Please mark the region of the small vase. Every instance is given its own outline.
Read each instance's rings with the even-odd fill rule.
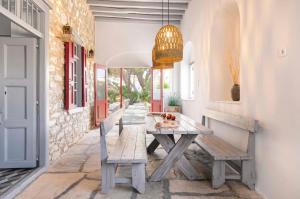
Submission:
[[[233,101],[240,101],[240,85],[238,84],[234,84],[231,90],[231,96]]]

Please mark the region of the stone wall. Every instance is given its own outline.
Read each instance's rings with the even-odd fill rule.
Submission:
[[[64,106],[64,44],[62,41],[62,26],[69,23],[73,30],[73,33],[82,41],[83,45],[86,49],[94,49],[94,40],[95,36],[94,31],[94,19],[86,3],[86,0],[50,0],[52,8],[50,12],[50,27],[49,58],[50,62],[49,69],[49,145],[49,160],[52,161],[57,159],[84,135],[93,125],[93,92],[93,68],[94,60],[88,59],[87,63],[89,78],[88,77],[89,89],[89,105],[82,110],[72,113],[65,111]]]

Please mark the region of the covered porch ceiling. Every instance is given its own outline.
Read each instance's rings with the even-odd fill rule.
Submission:
[[[97,21],[124,21],[152,23],[161,23],[162,19],[162,0],[87,0],[91,10]],[[188,5],[191,0],[170,0],[169,7],[169,11],[170,15],[169,17],[170,23],[175,24],[180,24],[181,21],[185,12],[188,7]],[[164,0],[164,20],[168,20],[168,0]]]

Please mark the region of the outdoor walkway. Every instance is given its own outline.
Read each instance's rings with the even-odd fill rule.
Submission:
[[[95,129],[86,135],[79,143],[75,145],[59,160],[53,163],[49,168],[48,172],[41,176],[34,182],[21,194],[16,198],[21,199],[43,199],[62,198],[73,199],[77,198],[81,199],[105,199],[125,199],[129,198],[161,199],[236,199],[240,198],[247,199],[256,199],[260,198],[258,194],[249,190],[244,186],[238,182],[231,181],[227,183],[219,189],[212,189],[209,181],[188,181],[179,170],[173,168],[162,182],[151,182],[146,184],[146,191],[144,195],[137,194],[131,187],[123,185],[118,185],[106,195],[101,194],[100,186],[101,184],[100,175],[100,142],[99,129]],[[191,160],[193,166],[199,170],[203,175],[207,176],[207,172],[206,168],[200,161],[205,162],[209,164],[209,160],[199,149],[195,144],[186,152],[186,157]],[[154,154],[148,157],[148,164],[146,168],[148,177],[160,163],[166,154],[162,148],[158,148]],[[134,113],[139,117],[134,121],[141,121],[143,107],[136,106],[140,108],[136,112],[132,108],[127,111],[127,114]],[[130,176],[130,170],[126,167],[119,167],[117,171],[117,175]],[[147,135],[147,145],[153,140],[152,135]],[[115,132],[108,135],[112,136],[118,136],[118,129],[114,128]]]

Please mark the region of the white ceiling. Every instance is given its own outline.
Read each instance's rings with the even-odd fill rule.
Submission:
[[[87,2],[90,6],[90,8],[97,21],[127,21],[151,23],[161,23],[162,19],[162,0],[87,0]],[[179,24],[188,6],[188,3],[192,0],[169,0],[169,9],[170,14],[169,19],[171,24]],[[168,0],[164,0],[164,20],[166,21],[168,18],[168,6],[167,2]]]

